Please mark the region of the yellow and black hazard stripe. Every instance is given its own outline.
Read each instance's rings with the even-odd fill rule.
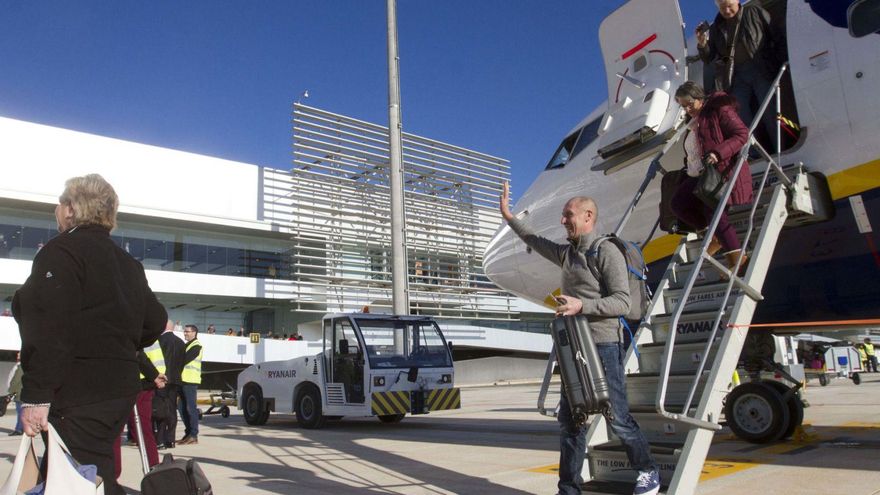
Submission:
[[[372,405],[371,410],[374,415],[383,415],[404,414],[410,412],[410,394],[406,391],[389,391],[387,392],[373,392],[371,398]]]
[[[446,389],[438,389],[430,390],[427,395],[427,406],[430,411],[440,410],[457,409],[461,407],[460,392],[460,388],[448,388]]]

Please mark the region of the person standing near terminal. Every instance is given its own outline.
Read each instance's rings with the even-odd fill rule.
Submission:
[[[619,317],[629,312],[630,300],[626,263],[621,252],[615,248],[600,250],[594,254],[587,254],[597,236],[594,230],[598,215],[598,208],[593,198],[577,197],[570,198],[563,208],[561,222],[567,233],[567,244],[559,244],[535,234],[520,220],[513,215],[509,208],[509,187],[506,180],[503,185],[500,207],[501,214],[511,228],[529,247],[562,269],[561,292],[559,299],[564,302],[556,309],[557,316],[582,314],[587,317],[607,379],[613,416],[611,428],[623,443],[631,467],[639,472],[633,495],[656,495],[660,487],[659,469],[650,452],[649,445],[639,426],[630,414],[627,400],[623,365],[622,328]],[[562,392],[559,409],[560,437],[559,495],[580,494],[581,474],[586,452],[586,426],[578,427],[573,420],[567,398]],[[587,265],[587,255],[596,257],[602,280],[597,279]]]
[[[113,442],[118,437],[140,390],[137,352],[156,341],[167,318],[166,312],[148,285],[143,266],[114,242],[109,233],[115,228],[119,200],[112,186],[98,174],[69,179],[55,209],[55,216],[60,234],[47,242],[34,258],[30,276],[14,295],[13,312],[21,334],[22,392],[22,422],[25,434],[31,436],[45,432],[50,422],[80,464],[95,464],[107,495],[124,494],[114,477]]]
[[[16,413],[16,423],[13,431],[9,433],[9,436],[17,436],[23,434],[23,428],[21,420],[21,402],[20,397],[22,386],[22,377],[23,373],[20,361],[20,352],[17,352],[16,357],[16,363],[12,370],[10,380],[9,378],[8,394],[15,397],[14,398]]]
[[[869,338],[864,338],[864,346],[867,357],[868,368],[865,369],[866,372],[870,371],[876,373],[878,370],[878,361],[875,352],[874,346]]]
[[[185,348],[185,343],[174,333],[175,323],[168,319],[164,333],[160,336],[158,341],[161,348],[165,363],[165,373],[167,381],[165,388],[156,391],[154,399],[154,408],[157,412],[156,418],[156,441],[158,449],[174,448],[177,423],[177,400],[182,388],[181,376],[183,368]]]
[[[152,408],[155,391],[165,388],[167,379],[164,373],[165,369],[164,358],[158,341],[138,353],[138,360],[142,390],[138,393],[135,406],[138,413],[139,424],[136,424],[134,412],[129,413],[128,424],[128,432],[134,432],[136,428],[140,428],[144,441],[143,448],[147,455],[149,468],[159,464],[159,458],[155,438],[152,434]],[[117,436],[114,444],[115,464],[115,475],[118,480],[122,471],[121,448],[121,437]],[[138,441],[138,436],[134,434],[134,441]]]
[[[183,371],[181,376],[182,382],[182,396],[183,400],[180,404],[180,413],[185,425],[185,434],[178,443],[182,445],[198,443],[199,421],[197,406],[197,395],[198,387],[201,382],[202,347],[198,339],[198,328],[194,325],[186,325],[184,332],[186,343]]]

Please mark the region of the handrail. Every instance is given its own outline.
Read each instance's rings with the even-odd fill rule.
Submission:
[[[729,281],[704,352],[692,382],[681,415],[665,410],[665,403],[676,336],[676,329],[684,308],[698,276],[704,260],[710,257],[706,251],[723,214],[737,178],[744,164],[753,140],[753,136],[764,115],[771,99],[775,96],[777,112],[781,112],[780,80],[789,66],[785,62],[780,69],[753,120],[749,128],[748,140],[740,152],[735,166],[724,189],[724,193],[705,233],[699,257],[695,262],[686,282],[669,324],[670,331],[668,335],[661,364],[660,381],[655,404],[657,413],[668,419],[693,424],[704,428],[716,430],[721,428],[716,423],[686,416],[709,356],[708,351],[713,343],[735,281],[749,239],[754,226],[754,218],[760,195],[766,185],[767,176],[771,167],[778,171],[782,182],[788,187],[793,183],[784,174],[776,163],[781,157],[781,127],[777,119],[777,159],[773,160],[767,153],[768,164],[750,212],[748,227],[741,251],[736,263],[729,273]]]
[[[618,236],[632,215],[644,192],[655,177],[657,172],[663,168],[660,165],[660,161],[663,157],[681,137],[687,129],[687,125],[681,125],[669,140],[651,161],[642,183],[633,198],[630,204],[613,232]]]

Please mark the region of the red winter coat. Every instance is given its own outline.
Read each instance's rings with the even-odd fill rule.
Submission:
[[[748,129],[743,123],[737,113],[735,99],[723,92],[715,92],[707,98],[702,109],[697,117],[698,123],[697,134],[704,156],[712,151],[720,158],[717,167],[726,179],[730,181],[730,175],[735,167],[738,154],[748,139]],[[736,179],[728,204],[735,205],[751,203],[753,198],[751,175],[747,160],[743,165]]]

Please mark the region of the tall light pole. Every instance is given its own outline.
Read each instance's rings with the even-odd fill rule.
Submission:
[[[392,303],[394,313],[400,315],[409,314],[408,276],[405,229],[402,146],[402,129],[400,103],[399,74],[399,62],[397,36],[396,0],[387,0],[387,34],[389,97],[389,142],[390,176],[392,264]]]

